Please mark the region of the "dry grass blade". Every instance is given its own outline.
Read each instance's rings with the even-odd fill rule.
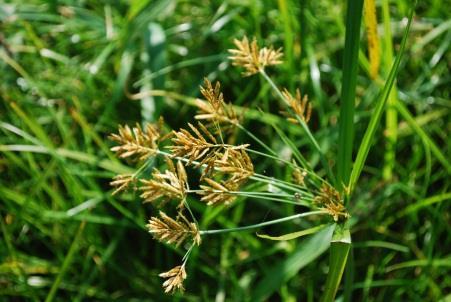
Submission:
[[[183,202],[186,197],[186,192],[189,188],[188,185],[186,172],[183,165],[179,161],[177,164],[177,168],[175,168],[171,160],[167,159],[168,165],[168,169],[163,173],[156,169],[155,168],[152,174],[153,178],[150,180],[141,180],[142,184],[143,184],[140,189],[142,192],[141,197],[147,202],[152,202],[161,198],[176,199],[181,201],[179,207],[183,207]]]
[[[187,276],[184,265],[180,266],[177,266],[166,272],[159,274],[160,277],[168,279],[163,283],[163,286],[165,293],[173,293],[177,290],[178,290],[182,292],[184,291],[183,283]]]
[[[164,242],[168,244],[173,244],[177,247],[190,237],[196,245],[200,245],[201,239],[199,231],[195,223],[189,222],[180,212],[177,220],[175,220],[164,213],[165,212],[160,211],[160,218],[155,217],[151,217],[147,226],[149,230],[158,241]]]
[[[124,158],[135,156],[140,160],[144,160],[153,155],[154,155],[158,147],[158,141],[160,137],[160,129],[158,125],[152,124],[146,124],[144,131],[138,123],[135,127],[131,128],[127,125],[123,126],[119,126],[119,134],[113,134],[109,137],[120,145],[111,148],[112,151],[117,152],[119,157]]]
[[[306,123],[308,123],[311,117],[312,109],[311,103],[307,101],[309,100],[307,95],[302,96],[300,90],[296,88],[296,95],[293,97],[287,89],[283,89],[282,93],[292,111],[300,118]],[[282,112],[283,115],[287,116],[287,120],[292,123],[296,124],[300,123],[295,116],[294,118],[290,113]]]
[[[321,187],[320,193],[316,196],[314,200],[315,204],[329,213],[333,217],[334,221],[337,221],[349,218],[350,216],[347,211],[343,204],[343,200],[340,195],[340,194],[336,189],[325,183]]]
[[[230,57],[228,58],[232,60],[234,66],[243,66],[246,70],[242,75],[249,76],[255,74],[264,69],[266,66],[277,65],[282,63],[281,58],[283,54],[280,48],[276,50],[272,47],[264,47],[260,50],[258,46],[255,37],[250,44],[246,36],[241,40],[234,39],[234,43],[238,49],[229,49]]]

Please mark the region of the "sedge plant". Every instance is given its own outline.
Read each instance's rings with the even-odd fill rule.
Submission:
[[[315,171],[310,163],[297,149],[294,143],[274,124],[275,132],[293,153],[292,161],[282,158],[261,138],[257,137],[242,125],[243,116],[237,113],[234,106],[225,100],[220,82],[212,83],[206,78],[200,89],[203,98],[195,101],[198,112],[193,118],[198,122],[188,123],[186,128],[169,131],[162,118],[158,123],[133,126],[120,126],[117,134],[111,135],[111,139],[118,144],[111,149],[136,167],[133,173],[117,175],[111,183],[115,188],[114,194],[128,190],[139,191],[141,199],[159,209],[159,215],[150,217],[147,228],[156,240],[186,250],[179,264],[159,275],[164,278],[163,287],[166,294],[184,290],[184,281],[188,276],[187,264],[194,248],[202,249],[202,242],[217,234],[254,230],[270,225],[289,222],[298,219],[308,219],[312,227],[281,236],[259,235],[259,237],[274,240],[288,240],[316,233],[328,238],[330,245],[329,271],[322,300],[333,301],[340,283],[351,246],[350,227],[348,206],[368,154],[373,137],[398,70],[412,16],[409,20],[400,49],[380,97],[375,104],[375,109],[357,153],[356,159],[353,163],[355,94],[361,21],[363,0],[359,0],[353,5],[348,5],[341,108],[339,122],[339,144],[336,173],[309,126],[313,108],[306,95],[302,95],[299,89],[295,91],[280,88],[267,73],[267,67],[281,64],[283,57],[282,50],[271,47],[259,47],[256,39],[250,40],[246,37],[234,41],[236,48],[229,50],[232,64],[243,69],[243,77],[260,76],[268,84],[285,109],[281,114],[290,122],[301,128],[314,153],[318,155],[322,167],[321,171]],[[190,202],[192,196],[209,206],[229,206],[241,198],[254,198],[276,203],[284,203],[302,206],[303,212],[256,224],[224,229],[202,229]],[[253,163],[261,157],[286,165],[291,171],[291,177],[289,181],[267,175],[264,171],[256,171]],[[250,138],[245,144],[236,144],[231,136],[237,131],[241,131]],[[251,147],[256,144],[263,152]],[[154,167],[152,172],[148,174],[150,165]]]

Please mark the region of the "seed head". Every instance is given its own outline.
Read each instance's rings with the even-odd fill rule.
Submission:
[[[307,176],[307,172],[306,171],[302,171],[299,167],[297,167],[293,170],[292,174],[292,178],[294,183],[301,186],[305,186],[305,177]]]
[[[189,123],[187,124],[195,135],[191,134],[187,129],[181,129],[177,132],[173,132],[174,137],[172,139],[173,145],[169,147],[173,155],[177,157],[183,157],[189,159],[190,161],[199,160],[210,157],[214,152],[217,145],[217,140],[208,130],[202,123],[198,123],[198,128]]]
[[[186,217],[180,212],[178,216],[177,220],[175,220],[164,213],[165,212],[159,211],[160,218],[155,217],[151,217],[147,226],[149,230],[158,241],[164,242],[168,244],[173,244],[177,247],[190,237],[196,245],[200,245],[201,239],[199,231],[196,224],[188,221]]]
[[[288,103],[289,107],[292,109],[294,114],[296,115],[306,123],[308,123],[311,117],[312,109],[312,105],[308,102],[308,98],[307,94],[302,97],[299,89],[296,89],[296,94],[294,98],[286,88],[281,92]],[[297,124],[300,122],[294,117],[290,114],[286,112],[283,112],[284,115],[287,116],[287,120],[292,123]]]
[[[257,73],[265,68],[266,66],[277,65],[282,63],[281,58],[283,54],[280,48],[276,50],[271,46],[270,48],[264,47],[259,49],[255,37],[250,44],[246,36],[241,40],[234,39],[234,43],[238,49],[229,49],[229,53],[232,55],[228,58],[232,60],[232,64],[236,66],[240,66],[244,67],[246,71],[242,73],[245,76],[249,76]]]
[[[181,201],[179,207],[183,207],[183,203],[186,197],[186,190],[189,190],[186,172],[183,165],[180,161],[177,164],[177,168],[175,168],[171,160],[167,158],[168,168],[163,174],[155,168],[152,174],[153,178],[149,180],[141,180],[142,185],[140,189],[142,192],[141,197],[147,202],[152,202],[163,197],[170,199],[176,199]]]
[[[112,151],[117,152],[119,157],[124,158],[136,156],[138,160],[144,160],[155,154],[155,153],[158,148],[158,140],[160,137],[160,130],[158,126],[154,124],[146,124],[144,131],[138,123],[135,127],[131,128],[127,125],[118,127],[119,134],[113,134],[109,137],[120,145],[111,148]]]
[[[205,77],[204,83],[204,87],[201,87],[201,92],[204,97],[207,101],[196,99],[196,105],[199,109],[199,113],[195,117],[196,119],[201,120],[206,120],[212,122],[212,123],[206,127],[211,127],[214,122],[231,125],[235,125],[239,123],[238,117],[231,104],[226,104],[224,100],[223,95],[220,91],[220,83],[216,82],[214,89],[210,81]]]
[[[125,191],[131,184],[136,182],[136,178],[131,174],[122,174],[114,177],[112,182],[110,182],[110,185],[116,188],[112,195],[114,195],[121,191]]]
[[[245,182],[248,178],[254,174],[254,167],[252,161],[247,153],[244,148],[238,149],[228,148],[230,149],[226,149],[223,155],[220,159],[215,161],[215,166],[216,170],[226,174],[230,174],[229,182],[234,182],[240,184]]]
[[[183,283],[187,276],[185,269],[185,265],[180,265],[182,266],[177,266],[166,272],[159,274],[160,277],[168,279],[162,285],[164,289],[165,293],[173,293],[177,290],[181,291],[182,293],[184,290]]]
[[[321,188],[319,193],[314,199],[315,204],[320,207],[329,213],[333,218],[335,222],[340,220],[349,218],[350,216],[344,206],[343,201],[341,197],[339,192],[334,188],[328,184],[324,183]]]
[[[202,195],[201,200],[207,203],[207,205],[217,205],[221,204],[228,205],[232,203],[236,199],[236,195],[232,192],[236,191],[239,187],[238,183],[231,181],[221,181],[221,183],[215,181],[215,180],[208,178],[204,178],[205,184],[199,186],[202,190],[198,195]]]

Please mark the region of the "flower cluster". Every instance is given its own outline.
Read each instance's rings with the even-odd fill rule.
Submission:
[[[234,43],[237,49],[230,49],[229,51],[231,55],[230,58],[235,66],[239,66],[244,67],[246,71],[242,74],[245,76],[250,76],[255,74],[263,70],[266,66],[277,65],[282,63],[281,58],[283,54],[280,48],[276,50],[271,47],[264,47],[260,49],[255,38],[250,43],[246,36],[241,41],[236,39],[235,38]]]
[[[135,172],[116,176],[110,184],[115,187],[114,194],[130,189],[139,190],[142,200],[160,208],[158,217],[151,217],[146,225],[148,230],[156,240],[179,247],[188,248],[181,264],[158,276],[166,279],[163,284],[164,292],[169,293],[184,290],[183,282],[187,277],[185,266],[193,247],[201,245],[201,235],[206,234],[217,233],[224,230],[200,230],[196,219],[187,198],[196,193],[197,199],[209,206],[223,205],[227,206],[235,202],[238,196],[263,199],[307,206],[315,211],[299,214],[324,215],[337,222],[343,223],[349,216],[339,192],[313,171],[310,166],[292,143],[287,145],[294,150],[296,161],[291,162],[278,157],[276,152],[250,132],[242,124],[233,105],[225,102],[220,83],[213,84],[206,78],[200,89],[203,99],[197,99],[195,103],[198,111],[195,117],[197,124],[188,123],[187,127],[167,133],[163,133],[163,119],[154,124],[138,125],[134,127],[120,126],[117,134],[111,135],[111,139],[117,143],[111,150],[117,153],[118,157],[128,159],[129,162],[139,162],[140,166]],[[297,90],[294,96],[286,89],[280,91],[264,72],[264,67],[280,64],[282,52],[271,47],[259,48],[255,39],[251,42],[245,37],[241,40],[235,40],[236,49],[230,50],[232,64],[245,67],[244,76],[260,73],[271,85],[288,109],[282,113],[290,123],[300,124],[308,131],[307,124],[311,117],[312,107],[307,98]],[[270,158],[288,165],[292,170],[291,182],[256,173],[249,152]],[[272,154],[267,154],[251,149],[249,144],[233,145],[227,137],[234,129],[241,130]],[[150,171],[150,165],[154,164],[156,156],[165,158],[166,164]],[[249,179],[253,179],[252,190],[246,185]],[[187,169],[197,170],[201,173],[188,174]],[[285,143],[289,139],[277,132]],[[200,175],[199,179],[192,181],[192,175]],[[172,218],[168,213],[177,213]],[[198,184],[196,189],[189,185]],[[241,228],[249,229],[255,225]],[[175,207],[171,201],[177,202]],[[161,209],[167,208],[166,212]]]
[[[236,193],[254,173],[254,168],[246,149],[249,145],[233,145],[224,143],[224,127],[238,124],[238,118],[231,105],[225,103],[219,82],[213,85],[206,78],[205,86],[200,88],[205,100],[198,100],[198,107],[200,112],[195,118],[207,123],[198,122],[196,126],[188,122],[188,129],[173,131],[168,135],[162,135],[163,126],[161,121],[157,124],[147,124],[143,127],[137,125],[132,128],[128,126],[120,126],[117,134],[111,135],[111,139],[117,143],[111,150],[117,153],[120,158],[130,158],[144,164],[133,174],[124,174],[116,176],[110,184],[115,187],[113,194],[132,188],[141,191],[140,197],[145,201],[160,207],[166,206],[170,201],[178,201],[175,210],[177,214],[175,219],[160,210],[159,217],[151,217],[147,225],[149,232],[159,241],[177,246],[187,243],[192,245],[201,245],[201,236],[196,220],[188,206],[187,197],[191,192],[199,195],[199,199],[209,205],[229,205],[236,200]],[[184,263],[159,276],[169,279],[162,284],[166,292],[173,292],[177,290],[183,290],[183,282],[186,278],[185,266],[186,258]],[[154,168],[150,179],[142,176],[150,162],[150,158],[157,155],[163,156],[166,161],[166,168],[162,170]],[[190,191],[186,167],[192,167],[201,171],[200,184],[198,189]],[[166,142],[165,148],[170,152],[161,150],[160,144]],[[188,220],[185,212],[189,212],[192,221]]]

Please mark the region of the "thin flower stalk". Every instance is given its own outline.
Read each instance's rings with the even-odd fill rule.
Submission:
[[[303,119],[298,117],[300,116],[294,115],[306,134],[309,140],[312,144],[317,152],[319,153],[321,162],[326,171],[328,176],[332,182],[335,182],[335,178],[326,159],[326,158],[318,143],[311,132],[309,128]],[[263,77],[270,85],[273,90],[284,103],[288,103],[285,97],[269,76],[268,76],[264,70],[260,70],[259,72]]]
[[[260,223],[246,226],[226,229],[210,230],[199,230],[201,236],[205,235],[220,234],[226,233],[233,232],[245,231],[263,227],[265,226],[272,225],[285,222],[304,217],[316,215],[324,215],[328,213],[323,210],[314,211],[303,213],[296,214],[289,216],[281,218]]]

